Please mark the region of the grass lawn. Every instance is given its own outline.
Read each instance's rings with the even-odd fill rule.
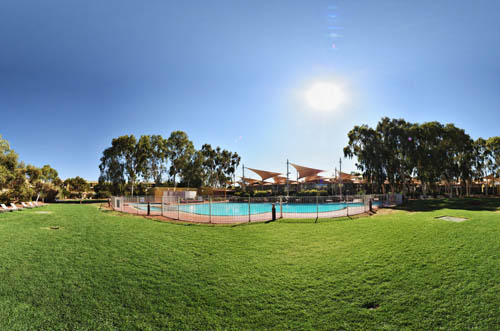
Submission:
[[[133,216],[119,216],[112,212],[103,212],[93,205],[57,205],[18,212],[0,214],[0,330],[45,329],[49,330],[108,329],[331,329],[498,329],[500,325],[500,212],[500,200],[490,199],[483,203],[476,200],[459,200],[415,202],[391,213],[349,220],[322,220],[315,225],[313,221],[281,220],[273,223],[236,226],[207,226],[164,223]],[[467,217],[467,221],[458,223],[434,219],[443,215]],[[49,226],[59,226],[59,230],[49,230]]]

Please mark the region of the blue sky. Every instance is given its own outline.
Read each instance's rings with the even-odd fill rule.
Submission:
[[[40,166],[48,163],[58,170],[62,179],[79,175],[91,180],[98,179],[99,157],[114,137],[126,134],[161,134],[167,137],[172,130],[185,130],[197,147],[208,143],[238,152],[245,166],[284,172],[287,158],[296,163],[327,170],[334,168],[347,142],[347,132],[356,124],[374,125],[383,115],[419,122],[437,120],[464,128],[473,138],[498,135],[500,118],[500,21],[497,17],[500,7],[499,1],[257,1],[211,1],[49,0],[45,1],[1,0],[0,8],[0,132],[25,162]],[[330,112],[314,110],[304,101],[304,92],[318,81],[335,83],[345,91],[347,101]],[[346,170],[354,170],[354,161],[344,160]],[[332,39],[331,32],[342,35]]]

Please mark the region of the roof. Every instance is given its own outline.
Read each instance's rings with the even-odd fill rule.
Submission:
[[[307,177],[316,176],[318,173],[325,172],[325,170],[321,170],[307,167],[302,166],[291,163],[290,163],[298,172],[299,174],[298,179],[304,178]]]

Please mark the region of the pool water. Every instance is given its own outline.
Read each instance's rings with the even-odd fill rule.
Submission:
[[[207,203],[201,204],[181,204],[179,207],[181,212],[203,215],[224,216],[243,216],[249,214],[249,207],[248,203],[226,203],[212,203],[211,205]],[[359,207],[363,206],[363,203],[330,203],[326,204],[282,204],[283,213],[303,213],[330,212],[344,209],[348,206],[351,207]],[[254,215],[255,214],[270,213],[272,210],[272,203],[252,203],[250,206],[250,214]],[[147,211],[147,204],[130,204],[134,207],[144,211]],[[151,211],[161,212],[161,204],[151,204]],[[173,209],[177,210],[177,205],[171,205],[167,207],[171,212]],[[280,214],[280,205],[276,203],[276,212]],[[372,204],[377,205],[378,201]]]

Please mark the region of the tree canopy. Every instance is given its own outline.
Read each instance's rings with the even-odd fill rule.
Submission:
[[[41,169],[33,165],[28,165],[18,160],[18,154],[10,148],[9,142],[0,136],[0,202],[5,203],[22,200],[29,201],[29,200],[43,198],[41,199],[53,200],[59,192],[61,181],[58,176],[58,172],[49,165],[44,165]]]
[[[173,131],[167,139],[159,135],[143,135],[138,139],[133,135],[122,136],[112,140],[111,146],[103,151],[99,168],[101,173],[99,182],[111,185],[110,191],[115,194],[129,192],[134,195],[134,188],[138,183],[151,182],[157,185],[164,184],[175,186],[201,187],[203,186],[224,187],[234,174],[240,162],[239,155],[219,147],[213,148],[208,144],[204,144],[200,150],[196,150],[193,143],[184,131]]]
[[[469,187],[471,182],[490,174],[498,175],[500,162],[500,137],[493,137],[486,140],[479,138],[475,141],[463,130],[452,124],[444,125],[438,122],[411,123],[401,119],[390,119],[385,117],[380,120],[375,128],[371,128],[366,125],[356,126],[348,133],[349,143],[344,149],[344,155],[351,158],[356,157],[357,161],[356,166],[363,174],[366,179],[384,190],[384,183],[388,183],[393,193],[397,189],[406,190],[411,180],[415,177],[421,181],[424,194],[439,182],[444,182],[451,194],[451,183],[460,182]]]

